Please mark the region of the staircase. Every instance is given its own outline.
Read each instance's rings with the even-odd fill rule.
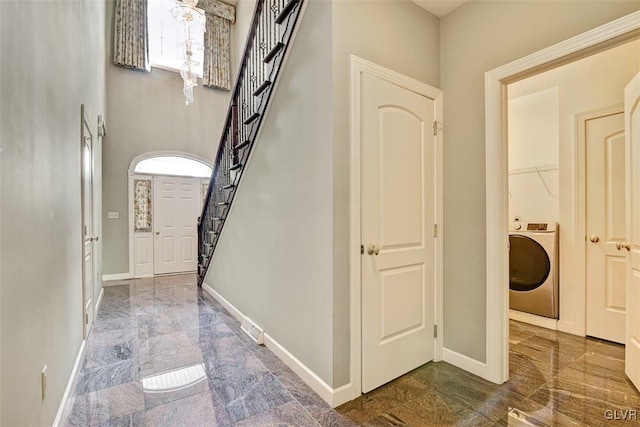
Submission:
[[[198,286],[202,285],[216,246],[233,201],[246,164],[259,132],[286,55],[302,10],[303,0],[258,0],[255,9],[238,75],[216,157],[201,215],[198,220]]]

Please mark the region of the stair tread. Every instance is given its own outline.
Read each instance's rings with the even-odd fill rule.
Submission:
[[[285,5],[282,10],[277,17],[275,21],[278,24],[282,24],[286,18],[291,12],[299,0],[289,0]]]
[[[240,163],[236,163],[231,166],[230,166],[229,170],[233,171],[236,170],[240,169],[242,166],[242,164]]]
[[[270,80],[266,80],[253,92],[253,96],[256,97],[260,95],[270,86],[271,86],[271,82]]]
[[[228,184],[222,187],[223,190],[231,189],[235,187],[235,184]]]
[[[278,42],[265,57],[263,60],[264,63],[268,63],[272,61],[283,48],[284,48],[285,44],[281,42]]]
[[[251,123],[257,119],[260,115],[258,112],[254,112],[253,114],[246,119],[245,119],[243,123],[246,125],[250,124]]]
[[[248,146],[251,142],[250,140],[247,140],[239,144],[234,148],[237,150],[239,150],[244,148]]]

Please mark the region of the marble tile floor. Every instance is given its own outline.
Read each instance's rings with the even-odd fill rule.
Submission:
[[[427,364],[353,401],[339,407],[337,411],[358,425],[373,426],[571,426],[640,426],[640,393],[635,390],[624,374],[624,346],[596,339],[579,337],[518,322],[510,321],[510,380],[502,385],[496,385],[444,362]],[[636,419],[621,419],[627,410],[637,411]],[[606,416],[619,418],[610,421]]]
[[[140,426],[167,427],[190,426],[350,426],[355,425],[332,409],[269,350],[254,343],[240,328],[240,323],[212,298],[197,287],[195,274],[112,282],[104,288],[103,300],[86,344],[85,354],[73,383],[62,417],[62,426]]]
[[[106,287],[101,307],[86,344],[86,350],[63,414],[62,426],[338,426],[503,426],[507,425],[564,426],[606,425],[605,411],[620,416],[625,409],[640,409],[640,395],[624,377],[624,347],[595,339],[577,337],[516,322],[510,324],[510,382],[497,386],[444,362],[427,364],[353,401],[333,410],[269,350],[254,343],[240,328],[239,322],[212,298],[197,288],[195,274],[116,282]],[[610,422],[617,426],[640,425],[640,421],[619,420]]]

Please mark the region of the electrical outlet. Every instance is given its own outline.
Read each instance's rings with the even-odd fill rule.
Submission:
[[[41,375],[41,398],[43,401],[46,397],[47,381],[47,366],[45,365],[42,370]]]
[[[119,219],[119,212],[108,212],[107,218],[110,219]]]

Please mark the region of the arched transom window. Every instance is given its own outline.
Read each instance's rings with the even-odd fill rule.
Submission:
[[[212,168],[208,165],[197,160],[178,156],[157,156],[144,159],[137,163],[133,172],[140,174],[166,175],[205,178],[209,178],[212,173]]]

